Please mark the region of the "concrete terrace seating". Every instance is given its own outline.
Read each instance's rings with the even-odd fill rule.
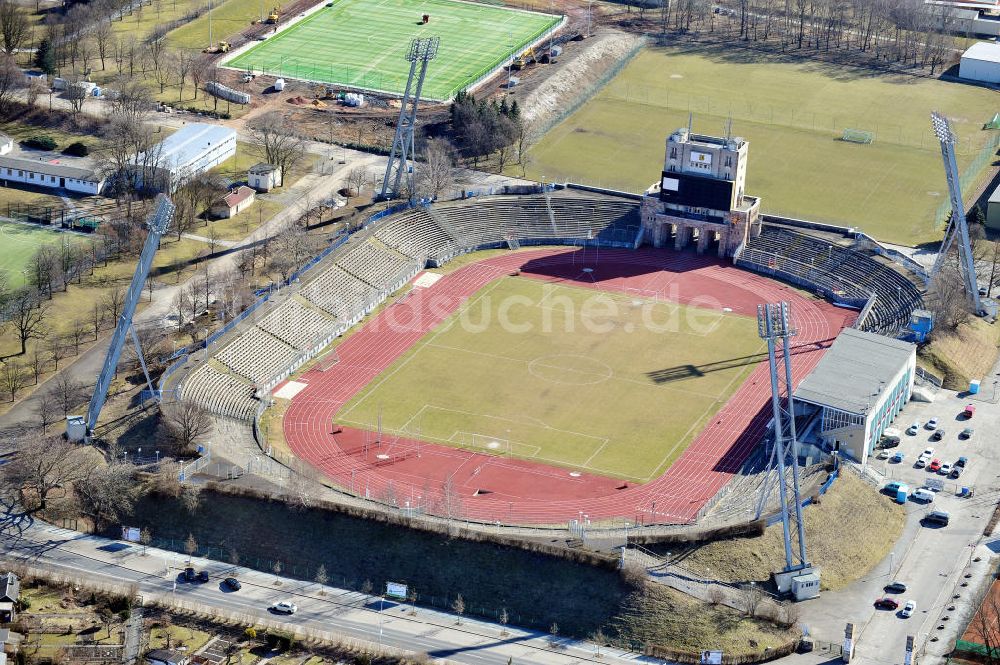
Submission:
[[[257,325],[264,330],[290,345],[301,350],[308,348],[323,334],[331,329],[335,323],[334,319],[317,309],[302,304],[293,298],[289,298],[276,305],[274,310],[262,318]]]
[[[372,302],[377,298],[378,293],[376,289],[338,267],[334,264],[300,290],[300,295],[340,320],[349,321],[351,316],[364,308],[365,304]]]
[[[399,276],[405,272],[409,262],[401,255],[386,247],[380,247],[370,238],[347,251],[336,262],[342,269],[369,284],[380,289],[398,280]]]
[[[290,364],[299,355],[296,349],[261,328],[254,326],[245,330],[239,337],[216,354],[216,358],[234,372],[256,383],[263,382],[275,376]]]
[[[431,214],[425,208],[419,207],[405,212],[389,220],[374,235],[387,246],[406,256],[416,259],[435,256],[448,248],[456,245],[457,241],[436,223]]]
[[[254,396],[253,386],[230,374],[221,372],[207,363],[202,363],[184,382],[182,393],[183,397],[199,403],[215,413],[243,420],[250,420],[254,416],[258,403]]]
[[[795,282],[832,293],[835,298],[856,303],[864,303],[873,293],[876,299],[872,309],[862,328],[867,331],[893,336],[898,335],[908,323],[911,311],[922,305],[922,295],[917,285],[904,274],[867,253],[781,227],[765,225],[760,235],[748,242],[738,264],[768,274],[783,276]]]

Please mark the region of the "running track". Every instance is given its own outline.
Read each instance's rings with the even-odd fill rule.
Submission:
[[[645,484],[632,484],[596,475],[578,474],[554,466],[467,451],[414,440],[383,436],[380,446],[369,443],[375,435],[354,428],[333,429],[334,416],[346,402],[484,285],[519,269],[524,276],[611,291],[655,292],[680,303],[730,308],[737,313],[755,316],[757,304],[782,300],[790,302],[798,336],[794,338],[792,366],[796,383],[812,369],[841,328],[850,324],[856,314],[803,295],[789,287],[712,258],[667,250],[582,250],[573,248],[532,250],[505,254],[460,268],[426,289],[415,288],[407,297],[385,309],[338,347],[339,362],[324,372],[314,369],[298,379],[308,385],[292,399],[283,421],[284,434],[292,451],[352,493],[395,504],[466,519],[528,524],[555,524],[586,515],[590,519],[629,518],[641,523],[682,523],[694,520],[700,508],[725,485],[760,440],[770,419],[770,387],[766,360],[760,363],[717,415],[663,475]]]

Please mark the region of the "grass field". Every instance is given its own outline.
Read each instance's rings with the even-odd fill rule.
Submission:
[[[556,16],[451,0],[337,0],[332,7],[324,7],[274,36],[229,60],[227,66],[308,80],[401,94],[405,86],[409,65],[404,58],[412,38],[440,36],[440,46],[436,59],[430,64],[422,94],[429,99],[447,99],[498,66],[511,54],[537,38],[560,20]],[[420,24],[421,14],[430,14],[429,25]]]
[[[674,48],[644,50],[603,90],[533,146],[528,176],[550,180],[570,179],[640,192],[655,181],[663,163],[664,140],[676,127],[686,126],[691,112],[696,132],[723,135],[727,117],[732,116],[734,134],[750,140],[747,192],[761,197],[766,212],[857,227],[885,241],[914,244],[935,239],[935,214],[948,197],[939,148],[930,127],[929,112],[937,109],[950,117],[960,140],[957,147],[960,168],[970,163],[991,136],[981,125],[1000,109],[993,92],[977,87],[935,80],[862,72],[815,62],[785,61],[744,49],[712,47]],[[840,140],[845,127],[876,132],[874,144],[861,145]]]
[[[383,429],[445,444],[547,462],[604,475],[642,481],[661,475],[741,384],[753,367],[745,364],[719,371],[701,373],[696,367],[722,359],[750,357],[761,348],[753,319],[570,286],[551,285],[527,278],[506,277],[487,286],[352,399],[338,415],[338,422],[373,429],[380,413]],[[675,381],[662,380],[665,374],[681,374]]]
[[[24,275],[22,271],[26,268],[31,258],[41,245],[60,242],[63,237],[70,237],[76,242],[86,241],[81,236],[66,234],[39,226],[5,221],[0,221],[0,273],[4,274],[8,285],[16,287],[21,286],[24,282]]]

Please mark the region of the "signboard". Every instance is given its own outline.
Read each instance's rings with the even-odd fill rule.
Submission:
[[[730,212],[732,208],[735,190],[734,181],[724,180],[698,174],[675,172],[662,172],[660,200],[667,203]]]
[[[127,527],[123,526],[121,530],[121,539],[130,542],[140,542],[141,536],[140,529],[135,527]]]
[[[404,600],[408,598],[408,588],[406,584],[391,582],[386,582],[386,596],[393,598],[402,599]]]
[[[707,153],[692,151],[690,154],[690,163],[700,168],[710,167],[712,163],[712,153]]]
[[[701,656],[701,665],[721,665],[722,663],[723,651],[702,651]]]

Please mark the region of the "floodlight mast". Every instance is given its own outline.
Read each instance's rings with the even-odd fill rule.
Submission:
[[[408,189],[411,197],[413,193],[413,177],[412,170],[408,168],[408,159],[412,159],[415,153],[414,142],[414,133],[417,110],[429,62],[436,57],[440,42],[439,36],[413,39],[405,57],[410,64],[409,73],[403,96],[395,134],[379,198],[383,200],[398,196],[403,176],[406,172]],[[411,91],[416,77],[416,92],[411,97]]]
[[[956,137],[947,118],[938,112],[932,112],[931,117],[933,130],[940,144],[949,191],[952,212],[942,245],[930,275],[931,280],[939,274],[957,236],[958,237],[959,267],[966,293],[977,315],[982,311],[975,268],[960,182],[954,147],[956,142]]]

